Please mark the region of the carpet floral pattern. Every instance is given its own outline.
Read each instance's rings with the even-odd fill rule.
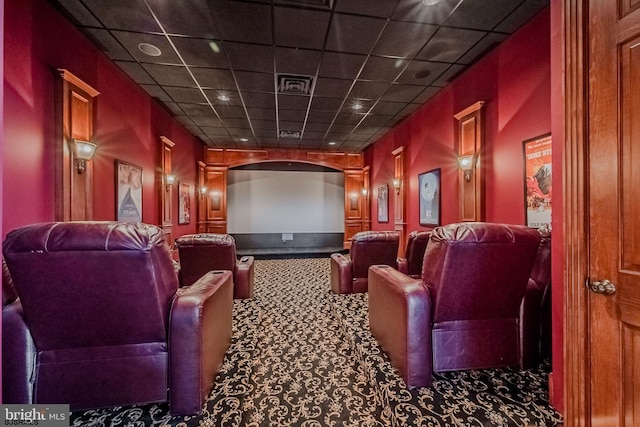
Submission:
[[[543,364],[538,369],[521,372],[515,369],[478,370],[437,375],[433,388],[408,390],[368,331],[367,294],[335,295],[329,292],[330,270],[328,258],[306,258],[302,259],[255,260],[255,297],[251,300],[235,300],[232,344],[201,414],[194,417],[171,417],[167,403],[100,409],[72,413],[72,426],[252,426],[305,426],[552,426],[561,423],[561,416],[548,405],[545,379],[549,367]]]

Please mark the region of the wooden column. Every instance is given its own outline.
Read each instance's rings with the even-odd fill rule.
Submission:
[[[363,231],[363,196],[362,192],[363,184],[363,172],[360,168],[353,170],[344,170],[345,206],[344,214],[345,222],[344,244],[345,248],[350,247],[350,243],[353,235],[360,231]]]
[[[406,216],[406,170],[406,148],[402,146],[393,151],[394,161],[394,183],[392,183],[392,191],[395,196],[394,230],[400,234],[399,251],[398,256],[402,257],[404,254],[407,230]],[[397,181],[398,185],[394,185]]]
[[[482,157],[481,153],[483,148],[484,138],[483,108],[484,102],[480,101],[454,115],[457,123],[458,156],[473,155],[473,168],[469,176],[470,180],[466,179],[461,169],[459,173],[460,191],[460,215],[461,221],[485,221],[484,174]]]
[[[206,166],[204,169],[204,182],[207,188],[207,193],[205,200],[205,222],[204,227],[206,232],[211,233],[227,233],[227,178],[228,166]]]
[[[163,230],[167,235],[167,240],[170,246],[173,247],[172,232],[173,223],[172,218],[173,185],[169,185],[167,181],[167,176],[172,173],[172,149],[176,144],[164,136],[160,136],[160,165],[159,169],[161,172],[157,180],[159,184],[160,199],[160,210],[161,226]]]
[[[93,134],[94,110],[94,98],[100,93],[65,69],[58,69],[61,82],[56,89],[56,125],[55,170],[56,180],[55,185],[56,221],[93,220],[93,161],[85,162],[83,171],[78,168],[79,160],[75,158],[73,146],[75,139],[86,141],[91,141]]]
[[[370,168],[371,167],[367,166],[363,168],[362,174],[363,178],[362,195],[362,202],[363,206],[362,211],[362,230],[367,231],[371,229],[370,202],[370,196],[371,192],[370,185]]]
[[[197,233],[202,233],[206,232],[206,206],[208,195],[208,188],[206,185],[205,169],[206,165],[203,161],[198,161],[197,164],[197,192],[198,207],[197,212],[196,227]]]

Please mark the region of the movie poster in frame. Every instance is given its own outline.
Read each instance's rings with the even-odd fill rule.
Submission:
[[[179,187],[179,194],[178,207],[179,211],[178,216],[178,224],[181,225],[190,224],[190,186],[188,183],[180,182]]]
[[[115,160],[116,200],[116,217],[117,221],[130,222],[142,222],[142,185],[143,171],[142,167],[120,160]]]
[[[526,225],[533,228],[551,228],[552,206],[552,143],[551,134],[546,134],[530,139],[523,141],[523,151],[525,167],[524,175]]]
[[[388,212],[389,210],[388,189],[388,185],[383,185],[378,187],[377,191],[378,205],[378,223],[385,223],[389,221],[389,216]]]
[[[440,183],[441,169],[435,169],[418,175],[419,193],[419,222],[421,226],[433,227],[441,225],[440,204]]]

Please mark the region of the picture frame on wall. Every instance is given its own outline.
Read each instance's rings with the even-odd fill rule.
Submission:
[[[419,224],[422,226],[432,227],[441,225],[441,214],[440,210],[441,202],[441,189],[440,185],[441,169],[438,168],[418,175],[419,201]]]
[[[190,184],[181,182],[179,184],[178,198],[179,196],[178,205],[178,224],[181,225],[190,224]]]
[[[385,223],[389,221],[389,216],[388,212],[389,210],[388,189],[388,185],[383,185],[378,187],[377,191],[378,205],[378,223]]]
[[[552,215],[552,143],[551,134],[549,133],[523,141],[524,171],[525,213],[525,217],[526,225],[533,228],[550,228]]]
[[[117,221],[132,222],[142,222],[143,204],[142,192],[143,174],[143,168],[128,162],[116,159],[115,164],[116,205],[116,217]]]

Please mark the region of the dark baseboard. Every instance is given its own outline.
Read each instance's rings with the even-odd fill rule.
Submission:
[[[291,233],[287,234],[277,233],[248,233],[246,234],[232,234],[236,242],[236,250],[239,256],[253,256],[258,259],[285,258],[296,258],[327,257],[332,253],[338,252],[343,253],[347,252],[343,245],[344,233]]]

